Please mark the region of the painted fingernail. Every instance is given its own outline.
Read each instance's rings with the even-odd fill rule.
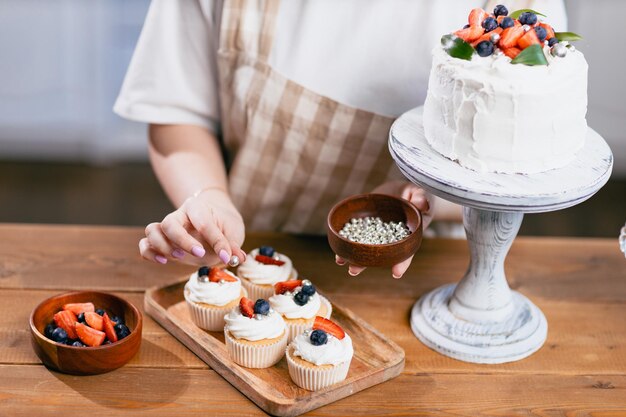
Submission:
[[[206,252],[204,248],[200,246],[193,246],[191,250],[191,253],[195,256],[200,258],[204,256]]]
[[[221,251],[220,249],[218,256],[223,263],[225,264],[229,264],[230,260],[230,257],[227,252],[223,249]]]
[[[156,261],[161,264],[166,264],[168,259],[161,255],[156,255],[155,258]]]
[[[345,260],[342,259],[336,256],[335,259],[336,264],[340,265],[341,266],[345,265],[346,264]]]
[[[348,272],[348,274],[354,277],[355,277],[359,274],[358,273],[354,273],[353,271],[349,269]]]
[[[398,279],[402,278],[402,275],[398,276],[397,276],[394,274],[392,274],[392,276],[394,279]]]
[[[176,248],[178,249],[174,249],[171,254],[173,256],[171,257],[177,258],[179,259],[184,257],[185,252],[183,250]]]

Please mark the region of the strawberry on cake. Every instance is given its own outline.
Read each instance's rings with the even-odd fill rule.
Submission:
[[[296,385],[308,390],[318,390],[339,382],[346,378],[354,352],[351,339],[338,324],[325,318],[317,316],[314,321],[312,328],[296,336],[287,348],[286,355],[290,377]]]
[[[226,324],[224,330],[226,347],[229,354],[235,363],[248,368],[264,368],[272,366],[283,357],[287,343],[288,336],[285,323],[281,315],[271,309],[267,300],[263,299],[252,300],[243,296],[240,301],[239,306],[232,309],[224,318]]]
[[[222,331],[224,326],[224,315],[239,303],[240,298],[248,294],[241,285],[241,281],[233,274],[226,270],[216,267],[202,266],[190,276],[184,288],[184,297],[188,305],[191,317],[195,324],[202,329],[212,331]]]
[[[437,152],[467,168],[480,172],[493,172],[515,174],[532,174],[565,166],[574,160],[577,152],[582,149],[587,132],[586,114],[587,106],[587,63],[583,54],[568,42],[581,37],[569,32],[556,32],[540,13],[528,10],[509,13],[505,6],[499,4],[491,14],[478,7],[470,12],[467,25],[453,34],[443,36],[441,45],[435,47],[427,97],[424,105],[423,122],[425,135],[428,142]]]
[[[297,273],[293,267],[291,259],[285,255],[278,252],[270,246],[262,246],[253,250],[247,255],[246,260],[237,268],[237,274],[241,279],[243,285],[252,299],[263,298],[267,299],[274,294],[274,284],[279,282],[297,278]]]
[[[308,280],[302,279],[279,282],[274,285],[274,294],[269,298],[269,302],[272,309],[281,314],[286,323],[289,336],[288,341],[291,342],[295,336],[302,333],[305,329],[310,328],[313,324],[315,316],[321,316],[325,318],[330,318],[332,311],[332,307],[329,301],[318,293],[314,285]]]

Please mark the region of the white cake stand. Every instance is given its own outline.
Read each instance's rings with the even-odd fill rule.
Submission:
[[[416,336],[431,349],[453,358],[469,362],[494,364],[519,360],[530,355],[542,346],[547,336],[547,322],[542,312],[526,297],[508,287],[504,271],[504,260],[521,224],[524,214],[559,210],[575,205],[589,198],[607,182],[613,165],[612,152],[600,135],[589,128],[584,149],[578,153],[578,158],[566,167],[532,175],[516,175],[476,172],[465,168],[434,151],[426,141],[422,124],[422,107],[403,114],[391,127],[389,142],[390,151],[399,168],[408,179],[436,195],[464,206],[463,217],[470,250],[470,262],[467,272],[459,283],[442,286],[421,297],[411,311],[411,327]]]

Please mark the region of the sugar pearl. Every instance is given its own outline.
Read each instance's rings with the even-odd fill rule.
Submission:
[[[366,217],[364,218],[353,218],[339,231],[339,235],[353,242],[376,245],[393,243],[401,240],[405,238],[411,233],[407,227],[403,222],[383,222],[381,218],[377,217]]]

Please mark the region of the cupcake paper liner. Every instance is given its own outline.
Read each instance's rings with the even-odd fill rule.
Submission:
[[[277,363],[284,355],[287,344],[287,331],[285,331],[280,339],[270,344],[256,344],[242,343],[232,336],[225,327],[224,331],[227,350],[233,361],[242,366],[249,368],[267,368]]]
[[[292,323],[289,319],[285,318],[286,323],[288,332],[288,343],[291,343],[296,336],[302,333],[306,330],[311,328],[313,324],[315,316],[305,322],[296,323]],[[331,317],[332,311],[332,305],[329,300],[324,297],[319,295],[321,303],[326,306],[327,312],[323,317],[327,319]]]
[[[243,277],[241,280],[242,286],[246,289],[248,293],[248,297],[254,301],[260,298],[266,299],[266,300],[274,294],[274,287],[270,285],[271,286],[264,286],[257,284],[252,283]]]
[[[199,328],[209,331],[223,331],[225,324],[224,316],[233,308],[232,306],[228,307],[228,304],[224,306],[216,306],[200,305],[192,301],[186,299],[185,297],[190,313],[192,320]],[[242,288],[243,296],[247,296],[247,292],[245,288]]]
[[[274,285],[266,285],[266,286],[253,283],[244,277],[240,277],[242,284],[247,290],[249,295],[248,297],[254,301],[260,298],[266,299],[266,300],[274,294]],[[298,272],[293,268],[289,277],[288,280],[297,279],[298,277]]]
[[[312,366],[305,366],[298,363],[293,359],[289,347],[286,352],[289,374],[293,382],[300,387],[312,391],[316,391],[337,383],[344,380],[347,376],[351,361],[344,362],[331,367],[319,367],[312,364]]]

